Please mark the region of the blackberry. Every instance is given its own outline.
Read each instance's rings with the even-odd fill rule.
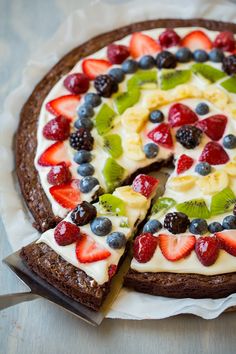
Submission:
[[[76,207],[71,214],[71,218],[74,223],[78,226],[80,226],[85,225],[89,223],[96,217],[97,213],[96,208],[91,204],[85,201],[84,201]]]
[[[165,228],[170,232],[174,234],[184,233],[187,229],[190,223],[190,222],[186,214],[179,212],[172,212],[174,213],[170,213],[166,214],[164,221],[164,228]]]
[[[77,131],[72,133],[70,136],[70,146],[76,150],[84,150],[91,151],[93,147],[93,144],[94,140],[89,130],[85,128],[82,127],[77,130]]]
[[[158,69],[167,68],[165,69],[175,68],[177,64],[177,60],[176,58],[171,52],[167,51],[163,51],[159,53],[156,58],[156,62]]]
[[[188,149],[192,149],[199,145],[200,144],[200,140],[202,135],[202,131],[198,128],[194,126],[188,125],[183,125],[182,127],[177,130],[176,137],[177,141],[186,148]]]
[[[102,96],[107,98],[111,96],[114,93],[118,91],[118,85],[116,81],[110,76],[106,75],[101,75],[97,76],[94,82],[94,86],[98,93]]]
[[[225,72],[230,75],[236,73],[236,55],[229,55],[229,56],[224,58],[223,60],[223,64],[222,67]]]

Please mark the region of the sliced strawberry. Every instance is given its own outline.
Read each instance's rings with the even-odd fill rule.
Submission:
[[[220,245],[225,251],[234,256],[236,256],[236,230],[226,230],[228,231],[224,231],[216,233],[215,235],[218,239],[220,241]]]
[[[187,47],[191,50],[193,51],[197,49],[210,50],[212,47],[212,43],[208,36],[202,31],[200,30],[196,30],[189,33],[182,39],[181,44],[182,47]]]
[[[46,104],[46,109],[51,113],[57,116],[62,115],[72,121],[76,114],[76,110],[80,100],[80,96],[78,95],[65,95],[60,97],[59,97],[51,101]]]
[[[46,139],[51,140],[61,141],[65,140],[69,137],[70,133],[70,120],[69,120],[65,117],[61,115],[51,120],[44,126],[43,131],[43,135]]]
[[[107,48],[107,56],[109,60],[112,64],[121,64],[130,54],[129,49],[127,46],[123,45],[110,44]]]
[[[130,51],[131,55],[133,58],[137,58],[147,54],[151,55],[156,53],[160,51],[161,49],[160,45],[155,40],[148,36],[142,33],[138,32],[132,35],[130,43]]]
[[[177,236],[166,234],[160,234],[158,238],[159,240],[159,245],[162,253],[167,260],[172,261],[176,261],[181,259],[189,255],[193,249],[196,241],[195,236],[191,235],[187,235]]]
[[[96,78],[99,75],[105,74],[109,68],[112,64],[109,61],[101,59],[85,59],[82,63],[82,68],[84,73],[92,80]]]
[[[108,274],[110,280],[116,273],[117,269],[117,265],[113,264],[111,264],[108,269]]]
[[[200,129],[211,139],[215,141],[221,139],[224,133],[227,122],[227,117],[224,115],[217,114],[219,115],[214,115],[197,122],[196,126]]]
[[[145,263],[149,261],[152,257],[157,247],[158,242],[158,238],[154,236],[150,233],[143,233],[136,237],[136,238],[133,245],[133,250],[134,258],[140,263]]]
[[[203,162],[207,162],[212,165],[218,165],[227,163],[229,160],[229,156],[220,144],[216,142],[210,142],[205,145],[205,146],[199,159],[199,161]]]
[[[76,256],[79,262],[82,263],[89,263],[98,261],[103,260],[109,257],[111,254],[108,250],[99,244],[91,237],[84,233],[83,232],[77,242],[76,247]]]
[[[179,158],[177,162],[177,174],[180,174],[188,170],[193,164],[194,160],[190,157],[184,154],[182,154]]]
[[[235,41],[233,32],[229,31],[226,31],[219,33],[216,37],[213,43],[213,46],[218,48],[222,50],[223,51],[229,51],[231,52],[235,50],[235,46],[236,42]]]
[[[68,159],[68,155],[65,146],[63,142],[56,142],[44,151],[41,155],[38,160],[39,165],[44,166],[54,166],[60,164],[64,162],[69,167],[71,163]]]
[[[48,173],[47,176],[47,180],[49,184],[54,185],[58,185],[63,184],[71,180],[72,176],[70,171],[65,162],[62,162],[62,163],[52,167]]]
[[[195,251],[198,258],[201,263],[205,266],[209,266],[215,263],[219,253],[219,247],[220,243],[216,237],[205,236],[207,237],[199,237],[196,242],[195,247]]]
[[[139,174],[134,180],[132,184],[132,186],[133,190],[143,195],[147,198],[149,198],[156,189],[159,182],[159,180],[154,177],[147,175],[143,174]]]
[[[170,107],[168,115],[168,120],[171,126],[174,127],[178,127],[187,124],[192,124],[199,120],[195,112],[193,111],[187,106],[181,103],[177,103],[175,104],[174,104]]]
[[[70,210],[74,209],[77,206],[81,200],[80,195],[79,184],[79,180],[74,179],[70,182],[65,184],[50,187],[49,191],[53,197],[57,202],[59,204],[63,207]]]
[[[54,236],[55,240],[60,246],[64,246],[69,245],[77,241],[80,235],[80,229],[76,225],[69,222],[63,221],[62,220],[57,226],[54,231]]]
[[[159,42],[162,48],[165,49],[173,46],[177,46],[179,44],[180,40],[180,38],[178,34],[172,29],[166,29],[165,31],[160,34],[159,38]]]
[[[170,125],[166,123],[162,123],[158,125],[158,126],[148,133],[148,138],[149,138],[156,143],[165,148],[173,148],[173,139],[171,133]]]

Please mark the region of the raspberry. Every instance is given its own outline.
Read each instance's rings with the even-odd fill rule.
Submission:
[[[64,81],[64,85],[71,93],[75,94],[84,93],[88,91],[89,85],[89,79],[86,74],[80,73],[75,73],[67,76]]]
[[[76,207],[71,214],[71,218],[74,223],[79,226],[85,225],[87,224],[96,217],[97,213],[96,208],[91,204],[85,201],[84,201]]]
[[[47,179],[49,184],[54,185],[58,185],[63,184],[70,181],[72,177],[71,173],[67,166],[65,162],[62,162],[62,163],[55,166],[52,166],[50,170],[47,175]]]
[[[93,147],[94,138],[92,136],[89,130],[85,128],[79,128],[78,130],[70,135],[70,146],[76,150],[84,150],[91,151]]]
[[[235,48],[235,44],[234,35],[232,32],[228,31],[224,31],[224,32],[219,33],[215,39],[213,46],[218,48],[224,51],[233,51]]]
[[[111,96],[114,93],[118,91],[118,85],[110,76],[106,75],[98,75],[94,82],[94,86],[98,93],[102,96],[107,98]]]
[[[80,229],[75,225],[69,222],[63,221],[59,223],[55,229],[54,233],[54,237],[56,241],[60,246],[64,246],[69,245],[77,241],[80,235]]]
[[[236,55],[231,55],[229,56],[224,58],[223,61],[222,67],[225,72],[230,75],[236,73]]]
[[[186,148],[188,149],[192,149],[199,145],[200,143],[200,139],[202,135],[202,131],[198,128],[194,126],[189,125],[185,125],[183,126],[177,130],[176,137],[177,141]]]
[[[44,126],[43,131],[43,135],[46,139],[50,140],[61,141],[65,140],[69,137],[70,131],[70,121],[65,117],[61,115],[60,115],[55,118],[51,120]]]
[[[107,56],[109,60],[112,64],[121,64],[129,55],[130,54],[129,49],[127,46],[123,45],[110,44],[107,48]]]
[[[149,261],[152,257],[156,249],[158,241],[158,238],[154,236],[150,233],[143,233],[136,237],[136,238],[134,242],[133,249],[134,258],[140,263],[145,263]]]
[[[166,214],[164,221],[164,228],[165,228],[169,231],[174,234],[184,233],[187,229],[190,223],[190,222],[186,214],[179,212],[172,212],[174,213],[170,213]]]
[[[159,42],[162,48],[168,48],[173,46],[177,46],[179,44],[180,40],[180,38],[178,34],[172,29],[166,29],[165,31],[160,34],[159,38]]]

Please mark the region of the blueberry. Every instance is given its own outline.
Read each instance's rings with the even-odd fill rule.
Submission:
[[[97,235],[98,236],[104,236],[110,233],[112,228],[112,224],[111,220],[106,217],[97,217],[90,223],[90,227],[93,233]]]
[[[195,168],[195,172],[196,172],[201,175],[204,176],[208,175],[211,171],[211,165],[209,163],[205,162],[200,162],[202,163],[197,164]]]
[[[147,158],[155,158],[157,156],[159,149],[157,145],[153,143],[149,143],[145,145],[144,144],[143,150]]]
[[[118,68],[114,68],[110,70],[109,73],[109,74],[113,79],[114,80],[118,83],[120,83],[124,80],[125,76],[125,75],[122,69]]]
[[[192,60],[192,52],[187,48],[184,47],[179,49],[178,50],[176,53],[176,58],[180,63],[184,63],[188,62]]]
[[[84,104],[79,107],[78,114],[80,118],[90,118],[94,115],[94,111],[92,106],[89,104]]]
[[[208,56],[207,52],[203,51],[205,50],[198,49],[194,51],[193,54],[194,60],[197,62],[206,62],[208,60]]]
[[[122,65],[122,68],[123,72],[130,74],[136,72],[138,69],[138,63],[135,61],[131,59],[127,59],[129,60],[124,61]]]
[[[95,177],[87,176],[83,178],[80,181],[79,187],[81,192],[84,193],[89,193],[95,186],[99,184],[98,180]]]
[[[223,229],[222,225],[218,222],[213,222],[209,224],[208,229],[210,233],[213,233],[218,232],[223,230]]]
[[[107,236],[107,240],[106,241],[109,246],[110,247],[114,249],[120,249],[125,246],[126,242],[126,238],[124,234],[120,232],[113,232]]]
[[[153,234],[160,230],[162,228],[162,224],[157,220],[155,219],[151,219],[153,220],[150,220],[144,225],[143,232],[149,232]]]
[[[82,127],[83,128],[85,128],[89,130],[92,130],[93,126],[93,124],[92,120],[88,118],[83,118],[81,117],[79,118],[75,121],[74,126],[78,129]]]
[[[213,62],[222,62],[224,58],[224,53],[222,52],[223,51],[217,48],[212,49],[209,53],[209,59]]]
[[[85,162],[90,162],[92,160],[92,156],[90,152],[86,150],[81,150],[77,152],[76,153],[74,156],[74,161],[78,164],[87,163]]]
[[[208,113],[209,113],[209,107],[206,103],[202,102],[201,101],[198,105],[197,103],[196,110],[195,108],[196,113],[200,115],[204,115]]]
[[[236,136],[232,134],[228,134],[230,135],[226,135],[223,139],[223,146],[228,149],[232,149],[236,148]]]
[[[98,94],[94,93],[87,93],[84,98],[85,102],[87,105],[91,105],[93,107],[99,106],[101,103],[101,98]]]
[[[176,58],[175,57],[171,52],[167,51],[163,51],[159,53],[156,58],[156,62],[158,69],[166,68],[167,69],[175,68],[177,64]]]
[[[155,62],[154,58],[150,55],[146,55],[142,57],[139,61],[139,67],[144,70],[153,68],[155,66]]]
[[[83,176],[90,176],[94,174],[94,170],[95,171],[93,166],[89,163],[84,163],[79,166],[77,170],[80,175]]]
[[[226,216],[223,220],[222,225],[224,229],[236,229],[236,216],[234,215],[228,215],[230,216]]]
[[[162,111],[158,110],[155,110],[151,112],[149,116],[149,120],[153,123],[159,123],[163,122],[164,118],[164,115]]]
[[[193,219],[190,224],[189,229],[189,231],[193,234],[197,235],[201,235],[207,232],[208,232],[208,226],[206,220],[202,219],[198,218],[200,219]]]

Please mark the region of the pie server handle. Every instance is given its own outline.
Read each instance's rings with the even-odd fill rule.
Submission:
[[[38,295],[34,294],[31,292],[20,292],[22,293],[17,293],[2,295],[0,295],[0,311],[7,308],[23,302],[30,301],[34,300],[39,297]]]

